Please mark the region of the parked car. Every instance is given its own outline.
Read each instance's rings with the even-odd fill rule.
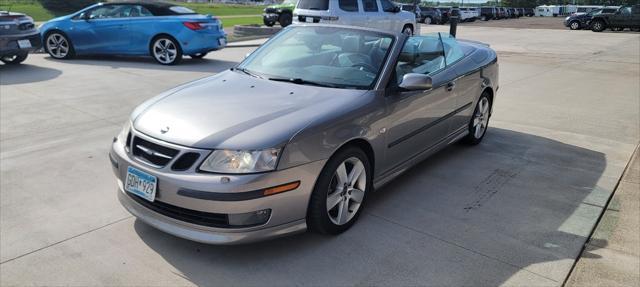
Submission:
[[[521,17],[527,16],[526,15],[526,13],[524,8],[515,8],[518,10],[520,18]]]
[[[434,7],[420,6],[420,12],[422,15],[423,23],[428,24],[443,24],[442,16],[442,12],[438,9]]]
[[[614,13],[619,9],[613,8],[603,8],[601,9],[593,10],[587,13],[575,13],[570,16],[566,17],[564,21],[564,25],[572,30],[576,30],[583,29],[590,27],[590,22],[594,15],[598,15],[604,13]]]
[[[423,23],[424,21],[424,19],[421,12],[421,8],[412,4],[396,4],[400,6],[402,11],[406,11],[414,13],[417,22],[419,22]],[[374,2],[372,1],[371,1],[369,2]]]
[[[615,30],[621,31],[627,28],[634,30],[640,29],[640,3],[639,5],[629,6],[624,6],[619,9],[614,13],[602,13],[597,15],[593,15],[590,23],[592,31],[596,32],[600,32],[608,28]]]
[[[419,26],[417,24],[414,12],[402,11],[400,7],[388,0],[299,0],[294,11],[294,23],[314,23],[331,24],[366,27],[393,32],[400,32],[411,35],[415,33],[419,35]]]
[[[460,21],[463,22],[474,22],[479,16],[479,15],[478,11],[474,8],[463,7],[458,9],[460,9]]]
[[[507,9],[503,7],[496,7],[498,14],[498,19],[505,19],[509,18],[509,15]]]
[[[509,12],[511,18],[519,18],[520,16],[519,11],[515,8],[507,8]]]
[[[525,15],[529,17],[531,17],[535,15],[535,11],[534,8],[524,8],[525,12],[524,16]]]
[[[175,88],[149,100],[136,108],[112,143],[109,155],[117,181],[117,196],[124,207],[143,222],[176,236],[205,243],[226,244],[256,241],[310,229],[318,233],[339,234],[353,225],[364,208],[369,194],[430,155],[459,140],[472,145],[480,143],[486,132],[498,83],[498,67],[496,53],[485,44],[458,40],[444,33],[410,37],[404,34],[353,26],[311,25],[290,25],[252,53],[234,69]]]
[[[150,55],[159,63],[165,65],[172,65],[181,61],[183,55],[188,55],[193,58],[203,58],[208,52],[220,49],[226,46],[226,34],[222,28],[222,21],[209,15],[200,15],[187,8],[170,3],[143,1],[122,1],[96,4],[69,15],[53,19],[43,24],[41,30],[45,50],[55,59],[69,59],[76,55],[97,54],[128,55]]]
[[[491,19],[496,19],[498,18],[498,14],[495,7],[481,7],[480,10],[480,17],[479,15],[480,20],[485,21],[487,21]]]
[[[24,14],[4,11],[0,11],[0,61],[6,64],[18,64],[24,61],[28,56],[29,52],[41,48],[41,43],[40,36],[38,30],[35,26],[32,18]]]
[[[267,26],[271,27],[278,23],[283,27],[285,27],[291,24],[293,20],[293,11],[295,7],[297,0],[285,0],[280,4],[272,5],[265,8],[263,15],[263,23]]]
[[[437,7],[437,9],[441,11],[441,23],[444,24],[448,22],[450,17],[452,8],[450,7]]]

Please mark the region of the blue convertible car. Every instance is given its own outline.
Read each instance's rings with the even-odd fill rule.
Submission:
[[[176,64],[181,60],[183,55],[188,55],[193,58],[203,58],[208,52],[223,48],[226,44],[226,35],[222,28],[222,24],[220,20],[209,15],[200,15],[187,8],[168,3],[146,1],[101,3],[88,7],[73,14],[54,19],[45,23],[40,27],[45,50],[55,59],[68,59],[75,55],[90,54],[134,55],[150,55],[161,64],[168,65]]]

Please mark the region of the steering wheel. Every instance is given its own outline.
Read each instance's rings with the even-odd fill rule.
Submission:
[[[361,67],[372,73],[377,73],[377,69],[373,66],[370,64],[363,62],[359,62],[361,63],[356,63],[351,66],[352,67]]]

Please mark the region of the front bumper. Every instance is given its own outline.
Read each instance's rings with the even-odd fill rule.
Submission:
[[[306,215],[309,198],[318,176],[326,161],[317,161],[288,169],[265,173],[241,175],[226,175],[197,173],[191,170],[186,172],[174,172],[149,166],[125,150],[124,145],[116,140],[112,146],[110,154],[113,170],[116,176],[118,189],[118,197],[123,206],[132,214],[142,221],[158,229],[182,238],[209,244],[232,244],[252,242],[285,235],[306,230]],[[185,221],[153,210],[140,203],[138,198],[124,190],[124,183],[129,165],[157,177],[157,192],[155,201],[191,211],[195,213],[202,212],[228,215],[244,213],[267,209],[271,210],[270,217],[265,224],[249,227],[226,227],[207,226]],[[273,195],[247,200],[230,200],[220,201],[209,198],[203,199],[187,196],[181,190],[198,190],[202,194],[242,193],[276,186],[294,181],[301,181],[297,189]],[[135,132],[134,135],[156,143],[175,148],[176,146],[156,140]],[[229,178],[228,183],[221,178]],[[195,165],[200,165],[201,159]]]
[[[37,32],[21,35],[14,35],[0,36],[0,56],[5,56],[14,55],[20,53],[33,51],[42,48],[42,41],[39,32],[35,31]],[[21,48],[18,44],[18,40],[28,40],[32,46],[28,48]]]
[[[264,13],[263,16],[263,20],[267,22],[277,22],[279,18],[279,14],[275,13]]]

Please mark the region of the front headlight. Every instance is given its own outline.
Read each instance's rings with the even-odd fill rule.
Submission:
[[[131,122],[129,121],[127,121],[120,132],[117,136],[117,141],[121,143],[122,144],[126,144],[126,140],[131,128]]]
[[[270,171],[274,170],[276,167],[280,150],[278,149],[265,149],[267,150],[249,151],[219,150],[213,151],[201,165],[199,170],[218,173],[228,173],[233,174],[250,173]]]

